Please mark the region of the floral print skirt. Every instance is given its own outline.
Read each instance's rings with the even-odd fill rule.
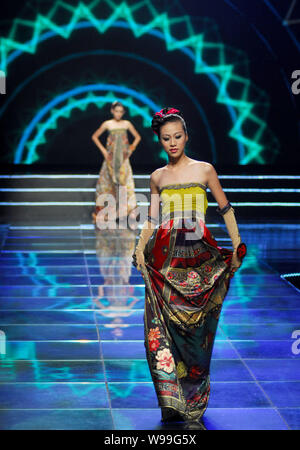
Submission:
[[[135,187],[131,164],[129,158],[129,143],[126,129],[120,128],[109,131],[106,143],[106,147],[108,154],[108,158],[103,160],[96,186],[95,199],[95,208],[92,214],[95,222],[98,213],[104,213],[98,216],[100,221],[105,221],[110,218],[112,219],[126,217],[137,208],[137,204],[135,191]],[[114,198],[114,202],[110,201]]]
[[[181,416],[185,420],[199,420],[207,408],[210,392],[210,365],[214,341],[223,301],[229,288],[232,275],[230,268],[233,251],[219,246],[202,219],[198,219],[191,223],[191,219],[182,219],[178,225],[178,218],[164,220],[154,231],[144,250],[145,268],[142,272],[145,283],[145,299],[144,322],[146,356],[160,407]]]

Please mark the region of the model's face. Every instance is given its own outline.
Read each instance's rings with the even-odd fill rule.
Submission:
[[[111,112],[115,120],[121,120],[121,118],[122,118],[124,114],[124,110],[122,106],[117,106],[113,109],[111,109]]]
[[[175,122],[168,122],[163,125],[160,129],[160,141],[164,149],[169,156],[175,157],[179,157],[184,151],[185,146],[188,139],[188,135],[184,131],[182,124],[183,123],[179,120]]]

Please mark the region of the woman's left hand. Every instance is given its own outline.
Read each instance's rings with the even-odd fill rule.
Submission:
[[[242,264],[242,260],[238,258],[237,254],[237,250],[236,249],[233,253],[231,264],[230,268],[232,273],[236,272],[241,265]]]

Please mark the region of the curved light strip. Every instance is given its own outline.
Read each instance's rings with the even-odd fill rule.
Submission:
[[[227,108],[233,123],[236,123],[237,118],[236,113],[230,102],[228,103],[220,101],[220,103],[224,103]],[[214,74],[209,71],[205,71],[206,74],[215,86],[218,92],[220,89],[220,81]],[[178,48],[178,50],[184,53],[191,59],[196,63],[195,55],[191,50],[185,47]],[[88,22],[81,22],[74,25],[74,30],[87,28],[94,27],[94,25]],[[239,159],[241,160],[245,155],[245,150],[242,140],[237,139],[238,148],[239,152]],[[41,35],[38,42],[41,42],[52,37],[56,37],[57,33],[48,31]],[[157,30],[149,30],[147,33],[160,39],[165,41],[165,35]],[[111,24],[111,27],[116,27],[130,29],[129,24],[120,21],[116,21],[115,23]],[[22,52],[24,51],[18,50],[12,53],[7,60],[9,63],[24,53]],[[213,141],[213,146],[211,147],[213,155],[213,163],[217,162],[216,159],[216,153],[215,144]],[[211,142],[213,134],[209,131],[210,129],[208,126],[207,128],[209,136]],[[189,92],[189,96],[195,103],[195,97]],[[241,128],[237,127],[239,137],[242,133]],[[204,65],[202,66],[208,67],[208,65],[203,61],[200,62]],[[141,59],[145,60],[146,59],[138,56],[137,55],[136,59]],[[201,115],[203,119],[203,110],[200,106],[201,111]],[[224,89],[224,93],[227,97],[226,89]],[[207,119],[203,122],[207,125]],[[159,66],[156,62],[152,64]],[[176,79],[173,74],[171,78]],[[106,22],[100,20],[97,22]],[[163,156],[163,153],[160,155]]]
[[[300,45],[295,35],[291,30],[288,24],[284,18],[280,16],[280,15],[273,5],[267,0],[263,0],[264,2],[269,8],[272,12],[277,18],[285,28],[291,39],[297,48],[298,51],[300,51]]]
[[[194,49],[193,58],[195,62],[195,72],[208,74],[217,73],[222,80],[220,89],[218,94],[217,101],[231,107],[233,106],[239,111],[239,117],[229,135],[249,148],[249,154],[240,157],[240,164],[246,164],[253,160],[264,163],[261,153],[264,149],[259,140],[267,128],[265,122],[257,117],[253,112],[255,104],[247,100],[250,80],[234,74],[234,64],[227,62],[223,44],[211,42],[204,43],[204,34],[192,35],[182,41],[177,40],[171,35],[170,30],[172,23],[177,25],[180,21],[184,22],[191,34],[192,26],[188,16],[173,19],[169,19],[166,13],[159,14],[149,0],[143,1],[131,8],[124,2],[117,4],[112,1],[103,0],[112,10],[111,16],[100,22],[90,10],[101,2],[96,0],[91,8],[80,2],[76,8],[63,2],[56,3],[49,13],[50,18],[40,15],[35,23],[16,19],[11,33],[13,36],[19,23],[34,28],[33,38],[29,45],[16,42],[10,37],[1,40],[0,47],[2,58],[2,67],[6,68],[7,62],[7,54],[13,49],[34,53],[41,33],[46,28],[54,30],[55,34],[59,34],[64,38],[68,38],[79,21],[80,17],[84,17],[97,28],[99,32],[103,33],[116,22],[117,18],[125,18],[134,34],[137,38],[146,33],[151,29],[161,27],[168,51],[177,49],[182,50],[188,46]],[[222,61],[220,65],[209,67],[204,64],[201,55],[203,49],[214,50],[221,54]],[[72,12],[72,18],[67,26],[58,26],[51,20],[59,7]],[[142,25],[135,22],[132,12],[147,6],[153,18],[151,22]],[[232,99],[227,93],[227,85],[232,81],[243,86],[242,100]],[[255,135],[249,138],[242,135],[243,123],[246,119],[250,120],[257,128]],[[268,134],[274,141],[273,147],[275,153],[278,140],[270,133]],[[240,55],[244,56],[240,51]]]
[[[210,147],[212,152],[212,160],[214,164],[217,159],[215,140],[205,113],[199,102],[185,84],[179,79],[169,72],[166,68],[159,64],[154,62],[149,59],[132,53],[126,52],[107,50],[94,50],[96,51],[81,52],[64,57],[40,68],[33,74],[22,82],[11,94],[7,99],[0,110],[0,117],[4,113],[8,106],[22,89],[41,74],[52,68],[58,64],[77,58],[84,57],[90,55],[116,55],[141,61],[146,64],[150,65],[173,80],[185,93],[190,99],[199,113],[204,124],[204,127],[208,134],[208,138],[210,143]]]
[[[97,97],[92,93],[96,91],[111,91],[129,95],[146,105],[153,110],[158,110],[159,106],[149,99],[143,94],[137,92],[132,89],[122,86],[117,86],[110,84],[93,84],[85,86],[81,86],[66,92],[58,96],[49,102],[38,112],[25,129],[17,148],[15,155],[14,163],[16,164],[20,163],[25,146],[31,134],[36,126],[40,129],[36,137],[30,144],[30,149],[25,163],[30,164],[33,162],[36,145],[43,142],[43,137],[44,131],[49,128],[49,124],[46,125],[40,124],[44,116],[55,107],[66,100],[71,100],[71,103],[63,108],[62,111],[56,111],[55,123],[58,117],[66,112],[69,116],[70,111],[76,107],[85,108],[90,102],[95,103],[100,102],[105,103],[114,101],[115,97],[112,93],[108,92],[105,96]],[[144,119],[150,121],[151,117],[147,108],[134,105],[133,101],[129,99],[122,99],[123,103],[129,108],[134,110],[138,110]],[[88,97],[81,99],[73,99],[72,97],[84,93],[89,93]],[[147,121],[144,125],[148,126]]]

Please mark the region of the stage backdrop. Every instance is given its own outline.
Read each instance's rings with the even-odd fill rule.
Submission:
[[[186,151],[190,157],[207,161],[220,166],[242,166],[251,165],[293,168],[300,149],[299,105],[300,79],[299,40],[297,36],[300,26],[300,1],[254,0],[167,1],[146,0],[142,1],[121,0],[75,1],[54,1],[6,2],[1,6],[1,68],[6,81],[5,92],[0,94],[1,146],[1,167],[9,164],[31,166],[59,167],[98,168],[103,158],[90,137],[103,121],[110,118],[110,104],[117,99],[126,106],[125,118],[130,120],[141,135],[142,140],[132,158],[134,170],[157,167],[165,163],[165,156],[150,127],[152,114],[163,107],[170,106],[182,109],[186,120],[190,137]],[[105,133],[101,138],[104,144],[106,139]]]

